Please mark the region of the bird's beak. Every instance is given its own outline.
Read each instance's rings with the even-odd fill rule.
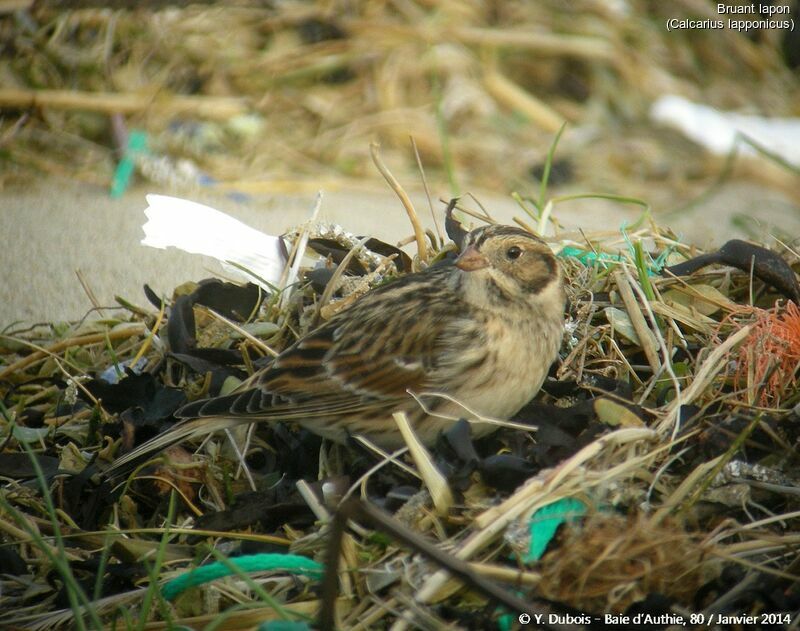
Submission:
[[[466,248],[456,260],[455,265],[460,269],[467,272],[482,269],[488,267],[489,262],[472,244]]]

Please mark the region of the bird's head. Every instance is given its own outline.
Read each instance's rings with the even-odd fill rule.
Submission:
[[[461,270],[470,301],[489,307],[495,304],[524,302],[539,307],[553,305],[562,310],[564,303],[563,277],[560,266],[548,245],[535,235],[516,227],[500,225],[490,225],[471,231],[464,239],[462,252],[455,262],[455,266]]]

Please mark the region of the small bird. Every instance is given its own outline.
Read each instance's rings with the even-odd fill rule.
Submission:
[[[404,411],[422,442],[429,445],[456,419],[476,414],[496,419],[509,419],[538,392],[560,347],[564,326],[565,296],[561,268],[549,247],[539,238],[519,228],[492,224],[467,233],[456,261],[402,277],[373,290],[294,343],[230,395],[195,401],[178,410],[176,416],[187,419],[117,460],[112,468],[118,469],[177,442],[245,422],[294,421],[321,436],[343,443],[349,435],[361,435],[388,450],[405,444],[391,413]],[[475,437],[494,431],[496,424],[476,422],[471,425]]]

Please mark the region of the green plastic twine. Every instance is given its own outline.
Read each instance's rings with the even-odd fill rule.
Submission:
[[[124,194],[128,187],[135,168],[137,154],[142,154],[147,153],[147,133],[140,130],[131,130],[129,134],[126,148],[123,156],[119,162],[113,176],[110,194],[112,198],[119,198]]]
[[[587,513],[587,508],[582,501],[572,498],[565,498],[542,507],[534,513],[529,522],[530,540],[529,549],[522,561],[529,563],[539,560],[561,524],[570,521],[576,521]]]
[[[666,264],[668,256],[676,249],[672,244],[666,248],[655,260],[641,248],[641,242],[633,243],[626,231],[627,226],[623,222],[620,231],[627,245],[631,257],[639,268],[646,270],[647,276],[659,275]],[[607,263],[614,264],[627,260],[623,256],[601,252],[587,251],[576,247],[566,246],[559,252],[559,256],[575,259],[587,266],[599,264],[605,267]]]
[[[593,251],[586,251],[576,247],[566,246],[559,253],[560,256],[574,258],[585,265],[592,265],[598,262],[602,264],[607,263],[617,263],[624,260],[622,256],[601,252],[597,253]]]
[[[293,574],[304,574],[316,580],[322,578],[323,568],[322,564],[306,557],[290,554],[265,553],[253,555],[229,558],[228,562],[243,572],[270,571],[281,571]],[[215,562],[194,569],[166,583],[162,588],[162,595],[167,600],[173,599],[189,588],[203,584],[235,573],[233,569],[220,562]]]

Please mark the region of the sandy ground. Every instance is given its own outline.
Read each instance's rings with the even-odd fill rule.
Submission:
[[[161,250],[141,245],[146,192],[162,192],[181,195],[221,210],[264,232],[278,234],[305,221],[313,208],[315,195],[280,196],[272,195],[253,196],[242,202],[210,191],[166,192],[149,188],[134,188],[118,201],[110,199],[106,190],[81,183],[49,178],[22,190],[0,191],[0,234],[3,240],[0,256],[3,281],[0,287],[0,330],[15,322],[74,320],[83,317],[92,305],[77,279],[76,270],[80,270],[101,305],[115,305],[115,294],[142,305],[146,302],[141,288],[146,282],[161,294],[170,295],[173,288],[184,281],[202,279],[219,273],[219,267],[212,260],[171,249]],[[794,205],[782,195],[744,184],[731,184],[705,204],[688,213],[664,221],[687,241],[707,245],[743,235],[742,222],[765,229],[778,224],[784,232],[800,235],[800,218]],[[349,191],[325,192],[319,219],[338,223],[355,234],[369,234],[393,243],[411,233],[407,218],[396,196],[376,182],[375,191]],[[639,210],[591,199],[562,205],[556,213],[561,223],[586,230],[614,229],[637,218]],[[477,193],[481,201],[500,221],[508,222],[521,212],[511,197]],[[425,196],[414,194],[413,199],[426,226],[434,226]],[[443,205],[435,201],[435,209],[443,216]]]

